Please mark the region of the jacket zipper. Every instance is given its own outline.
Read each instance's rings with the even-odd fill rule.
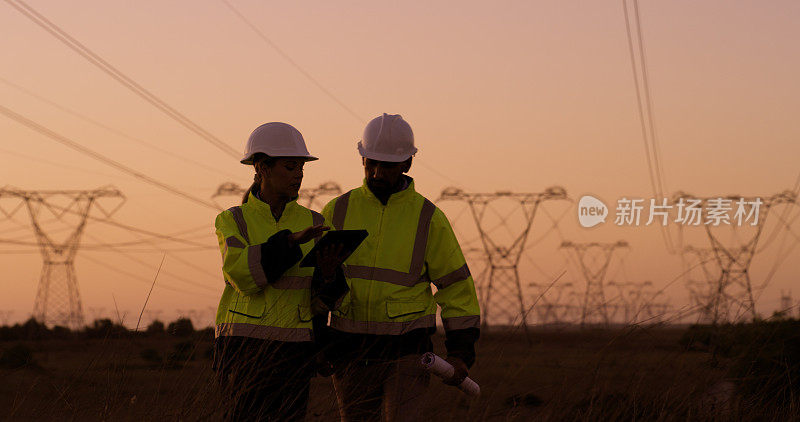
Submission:
[[[387,207],[381,204],[379,219],[377,239],[377,243],[375,249],[375,253],[373,258],[371,278],[370,280],[367,298],[367,321],[373,321],[371,313],[372,307],[368,305],[372,303],[372,292],[375,282],[374,280],[375,270],[377,263],[378,254],[380,250],[382,234],[383,224],[383,218],[386,208]]]

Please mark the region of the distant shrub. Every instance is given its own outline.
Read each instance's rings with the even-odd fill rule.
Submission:
[[[129,332],[127,328],[121,325],[115,323],[109,319],[99,319],[94,321],[92,325],[86,327],[84,332],[87,338],[102,338],[113,337],[115,338],[127,336]]]
[[[49,337],[50,332],[45,324],[39,322],[32,317],[20,326],[14,326],[18,328],[18,339],[39,340]]]
[[[10,369],[16,369],[28,366],[37,366],[33,357],[33,351],[28,347],[21,344],[16,344],[2,351],[0,355],[0,367]]]
[[[147,334],[152,335],[160,335],[165,333],[165,327],[164,323],[158,320],[154,320],[147,328],[146,330]]]
[[[186,337],[191,336],[194,332],[194,328],[191,320],[187,318],[179,318],[169,324],[167,330],[170,335],[177,337]]]

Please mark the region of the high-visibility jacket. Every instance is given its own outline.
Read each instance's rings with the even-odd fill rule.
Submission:
[[[291,342],[312,341],[312,318],[310,306],[310,288],[314,269],[299,267],[299,259],[276,279],[269,283],[262,262],[263,245],[274,235],[283,230],[294,232],[325,222],[321,215],[300,205],[295,201],[288,202],[279,220],[275,220],[268,205],[251,193],[247,202],[222,212],[216,218],[215,225],[222,256],[222,268],[226,284],[217,312],[215,332],[216,337],[225,336],[238,336]],[[313,247],[312,241],[300,246],[303,256]]]
[[[455,235],[444,213],[431,202],[415,191],[411,178],[407,188],[390,196],[386,205],[382,204],[365,184],[344,194],[328,203],[323,211],[323,216],[336,229],[366,229],[370,235],[346,261],[344,270],[350,290],[337,310],[332,312],[330,326],[338,330],[351,333],[389,335],[402,335],[419,328],[435,327],[437,303],[442,307],[441,316],[446,331],[480,327],[479,307],[473,280]],[[437,287],[437,294],[433,294],[431,284]]]

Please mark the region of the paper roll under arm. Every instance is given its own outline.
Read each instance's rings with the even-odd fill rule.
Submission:
[[[431,352],[429,352],[422,355],[421,362],[424,368],[433,374],[443,379],[447,379],[452,377],[454,373],[454,367],[444,359]],[[467,376],[462,383],[457,386],[463,392],[471,396],[478,396],[480,393],[480,388],[478,384]]]

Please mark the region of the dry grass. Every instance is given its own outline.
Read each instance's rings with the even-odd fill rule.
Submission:
[[[526,336],[518,330],[484,333],[479,343],[477,362],[470,375],[482,385],[482,397],[473,400],[433,378],[425,414],[427,420],[449,421],[489,420],[786,420],[797,417],[791,408],[762,408],[751,406],[732,389],[733,383],[726,381],[729,362],[723,359],[713,366],[708,352],[686,350],[678,343],[684,330],[675,328],[628,328],[616,330],[555,331],[537,330]],[[177,345],[188,340],[161,335],[147,337],[81,340],[48,340],[0,343],[2,349],[21,343],[34,350],[35,365],[16,369],[0,369],[0,406],[8,420],[212,420],[220,419],[220,400],[210,367],[210,338],[199,336],[191,339],[191,347]],[[311,396],[308,420],[337,420],[337,414],[330,379],[314,378]],[[443,337],[436,335],[435,350],[443,351]]]

